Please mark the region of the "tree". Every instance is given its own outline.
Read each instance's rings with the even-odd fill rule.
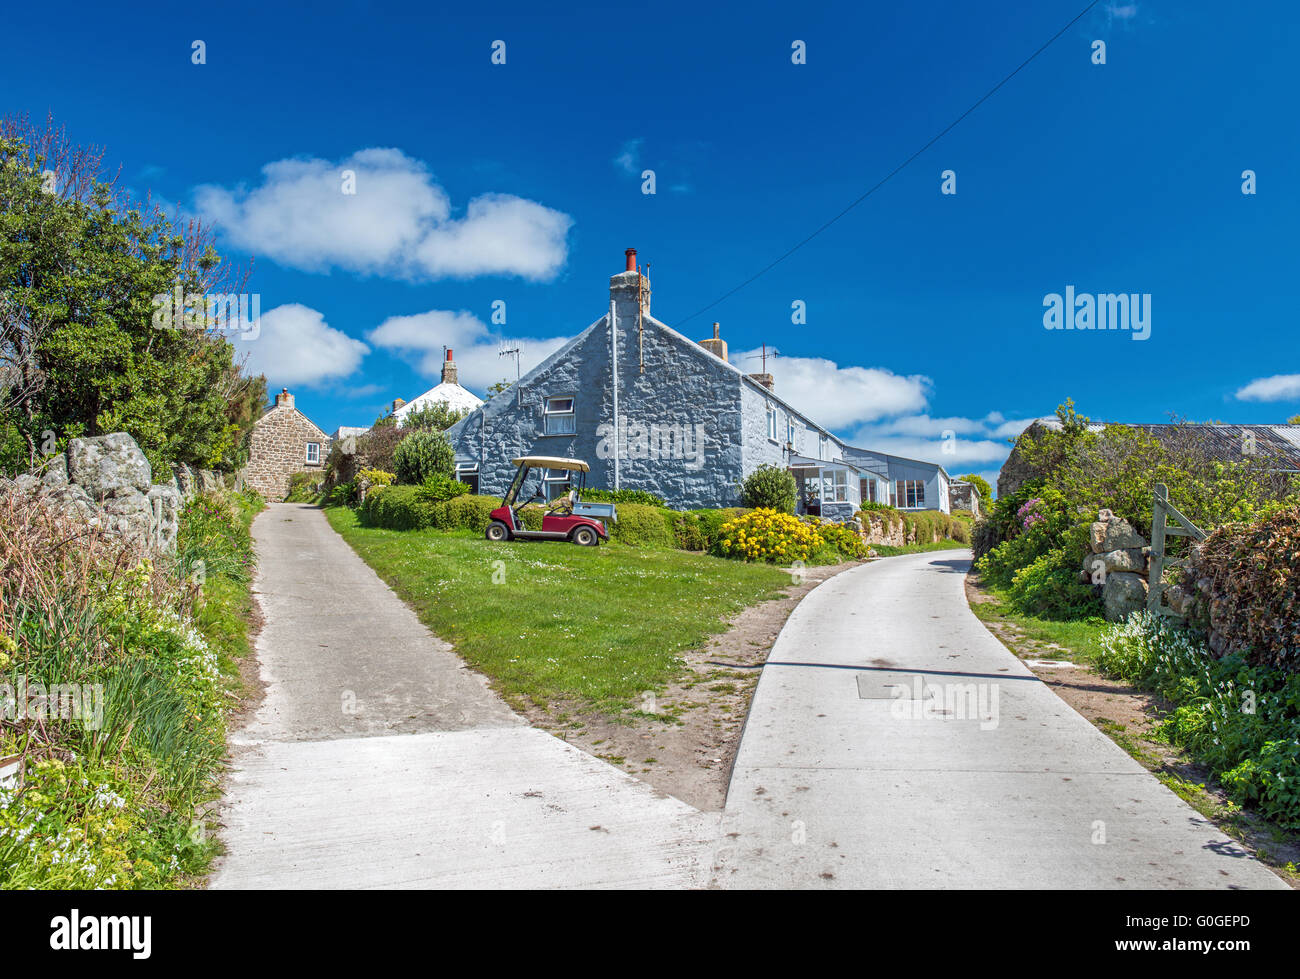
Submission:
[[[991,486],[985,479],[977,474],[969,473],[958,478],[975,486],[983,506],[986,510],[993,504],[993,495]]]
[[[490,386],[486,392],[486,400],[490,400],[498,394],[503,392],[512,387],[514,383],[507,378],[499,381]]]
[[[410,412],[403,418],[401,427],[407,429],[437,431],[444,431],[466,416],[468,411],[454,409],[446,403],[438,401]]]
[[[10,471],[31,465],[49,449],[50,433],[61,448],[69,438],[125,430],[135,438],[156,469],[179,461],[212,468],[235,468],[246,458],[248,439],[265,399],[265,379],[246,376],[229,340],[209,326],[155,327],[155,297],[180,288],[187,297],[241,292],[248,276],[216,255],[210,230],[193,221],[176,227],[150,201],[135,201],[102,174],[102,151],[73,146],[51,122],[39,129],[23,118],[0,119],[0,295],[7,301],[0,317],[0,349],[4,357],[6,402],[0,409],[0,466]],[[27,382],[15,386],[15,364]]]
[[[1288,418],[1287,424],[1300,425],[1300,414]]]

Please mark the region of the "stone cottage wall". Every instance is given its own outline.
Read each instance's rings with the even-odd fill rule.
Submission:
[[[290,477],[296,472],[322,472],[329,447],[329,438],[290,404],[279,403],[263,415],[254,429],[251,438],[249,461],[242,474],[245,484],[270,501],[283,500],[288,493]],[[306,460],[306,445],[310,442],[320,443],[319,463],[309,464]]]

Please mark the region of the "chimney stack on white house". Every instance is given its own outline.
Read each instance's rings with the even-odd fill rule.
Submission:
[[[770,391],[774,390],[774,376],[770,373],[752,373],[747,375]]]
[[[446,352],[445,360],[442,368],[441,379],[443,383],[458,384],[458,371],[453,359],[453,350],[449,347]]]
[[[405,400],[397,397],[392,403],[391,413],[395,413],[406,404]]]
[[[716,321],[713,325],[713,334],[712,338],[699,341],[699,345],[725,362],[728,357],[728,349],[726,341],[720,338],[720,324]]]
[[[634,327],[639,303],[641,311],[648,315],[650,310],[648,282],[638,270],[636,248],[627,248],[625,252],[625,270],[610,278],[610,292],[616,316],[623,328],[630,324]]]
[[[280,407],[282,406],[290,409],[294,409],[294,396],[288,392],[287,388],[282,388],[282,392],[275,396],[275,406]]]

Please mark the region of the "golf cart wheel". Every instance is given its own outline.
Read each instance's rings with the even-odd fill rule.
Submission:
[[[485,534],[486,538],[491,541],[507,541],[510,537],[510,533],[509,529],[505,523],[499,520],[493,520],[486,529]]]
[[[595,530],[590,527],[585,526],[581,526],[574,530],[571,538],[573,542],[581,546],[596,546],[599,542],[599,538]]]

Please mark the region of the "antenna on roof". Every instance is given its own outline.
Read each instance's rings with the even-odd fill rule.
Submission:
[[[519,382],[521,378],[520,358],[521,356],[521,347],[517,344],[512,347],[507,347],[504,340],[498,352],[499,357],[513,356],[516,364],[516,380],[517,404],[521,404],[521,392],[519,386]]]
[[[765,342],[762,346],[762,350],[760,355],[752,355],[744,360],[762,359],[762,372],[766,374],[766,361],[769,355]],[[774,360],[779,351],[775,346],[770,353]]]

